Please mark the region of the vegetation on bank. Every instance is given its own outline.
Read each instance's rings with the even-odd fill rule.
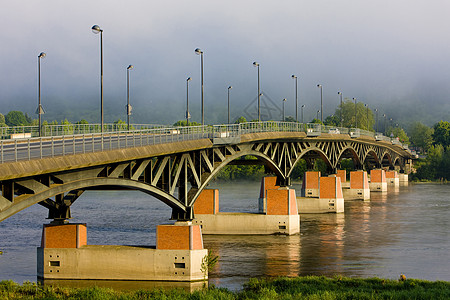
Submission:
[[[165,290],[159,289],[153,290],[122,291],[105,288],[69,288],[48,286],[44,287],[31,283],[18,284],[11,281],[0,281],[0,299],[7,299],[450,299],[450,282],[438,281],[433,282],[413,279],[399,280],[390,280],[377,278],[361,279],[355,279],[337,276],[333,278],[328,278],[321,276],[308,276],[306,277],[266,279],[252,279],[244,285],[242,291],[232,291],[222,288],[211,287],[192,292],[179,289]]]

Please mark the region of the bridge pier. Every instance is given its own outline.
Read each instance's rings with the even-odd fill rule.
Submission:
[[[369,187],[371,192],[387,192],[387,184],[385,170],[381,169],[377,169],[375,170],[371,170],[370,175],[370,180]]]
[[[386,178],[387,184],[388,186],[399,187],[399,183],[400,183],[399,179],[399,175],[398,175],[397,171],[386,171]]]
[[[342,192],[341,181],[340,177],[333,176],[329,177],[319,177],[321,172],[306,172],[304,178],[303,185],[305,188],[302,193],[308,195],[305,197],[297,197],[298,213],[339,213],[344,212],[344,200]],[[318,197],[311,197],[312,192],[308,193],[308,189],[311,192],[311,188],[317,186]]]
[[[351,171],[350,174],[350,181],[348,187],[342,188],[344,199],[347,200],[353,200],[357,199],[362,200],[370,200],[370,190],[369,186],[368,175],[366,171]]]
[[[202,260],[207,254],[207,250],[203,248],[202,236],[200,227],[188,222],[177,222],[173,225],[158,225],[157,230],[157,247],[142,246],[92,245],[87,245],[87,229],[86,224],[46,224],[43,228],[41,247],[37,247],[37,275],[39,279],[64,280],[141,280],[164,281],[199,281],[207,278],[207,274],[203,273],[201,268]]]
[[[298,213],[295,194],[295,190],[284,187],[276,186],[276,177],[263,177],[261,187],[261,193],[266,197],[260,197],[260,202],[259,213],[241,213],[219,212],[219,190],[205,189],[197,199],[194,205],[195,217],[193,224],[200,225],[204,234],[253,234],[251,235],[284,234],[289,235],[298,234],[300,229],[300,219]]]
[[[302,184],[302,188],[301,195],[303,197],[319,197],[319,184],[320,172],[316,171],[306,171],[304,177]]]
[[[407,186],[409,181],[408,182],[409,177],[408,179],[408,174],[402,173],[398,174],[399,176],[399,184],[402,186]]]

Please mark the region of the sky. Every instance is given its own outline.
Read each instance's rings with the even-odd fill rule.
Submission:
[[[286,98],[286,115],[295,116],[295,83],[291,75],[298,75],[298,115],[300,120],[301,105],[305,105],[304,114],[305,121],[312,119],[320,108],[320,92],[316,84],[323,85],[324,117],[333,113],[339,103],[338,91],[342,92],[345,98],[355,98],[405,124],[413,119],[431,125],[442,119],[450,121],[450,0],[379,0],[375,1],[341,0],[218,1],[137,1],[101,1],[19,0],[3,2],[0,15],[0,112],[4,114],[11,110],[22,110],[34,118],[38,100],[38,56],[41,51],[47,54],[41,61],[41,100],[46,113],[42,119],[78,121],[83,118],[91,122],[100,122],[100,36],[92,33],[91,27],[97,23],[103,30],[104,66],[104,97],[105,123],[126,118],[125,106],[127,101],[126,68],[130,63],[135,67],[130,72],[130,100],[133,107],[132,123],[170,124],[185,117],[186,103],[186,78],[192,77],[189,87],[189,104],[192,121],[200,122],[200,58],[193,50],[200,47],[204,52],[205,123],[225,123],[227,119],[227,87],[231,85],[230,96],[232,120],[244,115],[248,119],[257,116],[257,71],[252,62],[259,62],[264,118],[280,119],[282,99]],[[272,115],[266,115],[266,105],[272,106]]]

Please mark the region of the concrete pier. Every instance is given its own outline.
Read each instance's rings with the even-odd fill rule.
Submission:
[[[272,189],[277,189],[281,186],[277,186],[276,183],[277,177],[275,176],[264,176],[262,179],[261,184],[259,202],[259,212],[262,213],[266,213],[267,199],[267,190]]]
[[[197,281],[204,280],[207,275],[202,272],[201,267],[202,260],[207,254],[207,250],[203,248],[203,244],[200,227],[187,222],[170,225],[161,225],[157,227],[157,247],[135,246],[98,245],[87,245],[87,232],[85,224],[44,225],[41,247],[37,248],[37,277],[44,280],[137,280],[168,281]]]
[[[332,177],[320,177],[319,180],[320,191],[319,192],[319,197],[315,198],[309,197],[297,197],[297,205],[299,209],[299,213],[339,213],[344,212],[344,200],[341,187],[340,178],[334,176]]]
[[[342,188],[343,194],[345,200],[370,200],[370,191],[368,177],[367,172],[363,171],[351,171],[350,174],[350,182],[348,188]]]
[[[202,229],[203,234],[216,234],[220,235],[233,234],[241,235],[242,234],[262,235],[267,234],[283,234],[287,235],[298,234],[300,230],[300,218],[299,218],[295,194],[295,190],[284,187],[276,189],[270,189],[264,190],[264,201],[261,201],[261,196],[259,203],[265,207],[259,207],[259,211],[264,211],[264,213],[242,213],[220,212],[213,207],[218,207],[218,190],[204,190],[194,204],[195,219],[193,220],[193,224],[200,225]],[[268,187],[266,184],[268,180],[263,178],[262,183],[263,188]],[[217,202],[216,206],[212,205]]]
[[[336,177],[339,177],[341,180],[341,185],[342,189],[346,188],[350,188],[350,183],[351,182],[347,181],[347,174],[346,170],[337,170],[336,173]]]
[[[399,187],[399,176],[397,172],[398,171],[386,171],[386,178],[387,184],[388,186]]]
[[[409,181],[408,174],[402,173],[397,174],[399,175],[399,184],[402,186],[407,186]]]
[[[303,178],[301,196],[304,197],[319,197],[319,184],[320,172],[316,171],[306,171],[305,174]]]
[[[377,170],[371,170],[370,175],[370,181],[369,185],[371,193],[372,192],[387,192],[387,184],[385,170],[379,169],[375,169]]]

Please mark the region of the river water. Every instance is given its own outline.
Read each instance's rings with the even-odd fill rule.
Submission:
[[[450,185],[426,184],[410,185],[396,190],[391,189],[386,193],[371,193],[371,201],[346,201],[344,214],[321,214],[301,215],[301,234],[292,236],[210,236],[204,236],[204,246],[219,256],[219,261],[210,274],[209,284],[238,290],[250,277],[317,275],[332,276],[336,274],[353,277],[370,277],[397,278],[402,272],[409,278],[450,281]],[[156,225],[168,223],[171,211],[165,204],[143,193],[132,191],[86,191],[72,206],[72,222],[82,222],[88,224],[88,244],[155,245]],[[36,204],[0,223],[0,252],[0,280],[12,279],[17,282],[36,281],[36,247],[40,244],[42,224],[47,222],[47,209]],[[210,187],[220,189],[220,210],[234,212],[256,212],[260,182],[235,182],[231,183],[213,182]],[[293,185],[299,191],[301,186]]]

